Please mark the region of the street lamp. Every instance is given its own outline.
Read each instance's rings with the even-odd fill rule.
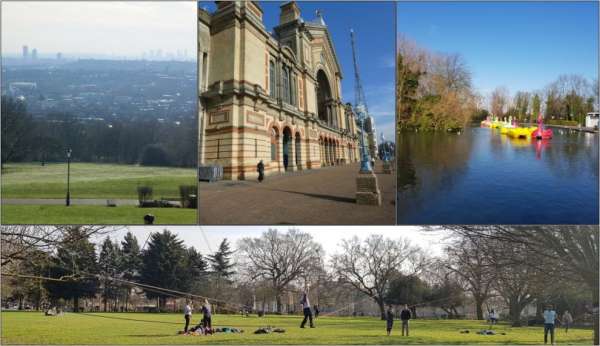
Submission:
[[[366,110],[364,105],[360,104],[355,107],[355,112],[359,121],[361,129],[360,141],[361,155],[361,163],[360,172],[371,172],[372,170],[370,163],[370,156],[368,152],[364,137],[365,133]]]
[[[69,147],[66,152],[67,160],[67,188],[66,201],[66,205],[67,207],[70,206],[70,163],[72,151]]]

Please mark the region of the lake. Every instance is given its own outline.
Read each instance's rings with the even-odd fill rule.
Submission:
[[[461,134],[424,132],[401,132],[397,139],[398,168],[397,173],[397,224],[429,224],[433,225],[452,224],[599,224],[598,149],[598,135],[554,128],[554,139],[544,141],[515,139],[500,134],[498,130],[478,128],[466,128]]]

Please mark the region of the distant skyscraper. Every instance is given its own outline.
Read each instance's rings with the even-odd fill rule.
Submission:
[[[38,49],[34,48],[32,50],[32,59],[37,59],[37,50]]]
[[[25,45],[22,47],[22,51],[23,59],[27,59],[29,54],[29,50],[27,45]]]

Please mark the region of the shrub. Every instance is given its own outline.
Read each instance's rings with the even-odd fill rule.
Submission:
[[[138,200],[141,206],[143,202],[152,200],[153,192],[153,191],[152,187],[148,186],[138,186],[137,189],[138,196]]]
[[[181,206],[184,208],[188,208],[197,209],[197,185],[180,185],[179,189],[181,201]]]
[[[168,166],[171,164],[169,156],[166,150],[161,145],[157,144],[151,144],[144,148],[140,162],[141,165],[146,166]]]

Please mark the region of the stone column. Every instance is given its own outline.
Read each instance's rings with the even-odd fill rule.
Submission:
[[[288,156],[288,171],[296,171],[297,169],[296,165],[295,150],[295,140],[293,136],[291,134],[290,138],[290,142]]]

